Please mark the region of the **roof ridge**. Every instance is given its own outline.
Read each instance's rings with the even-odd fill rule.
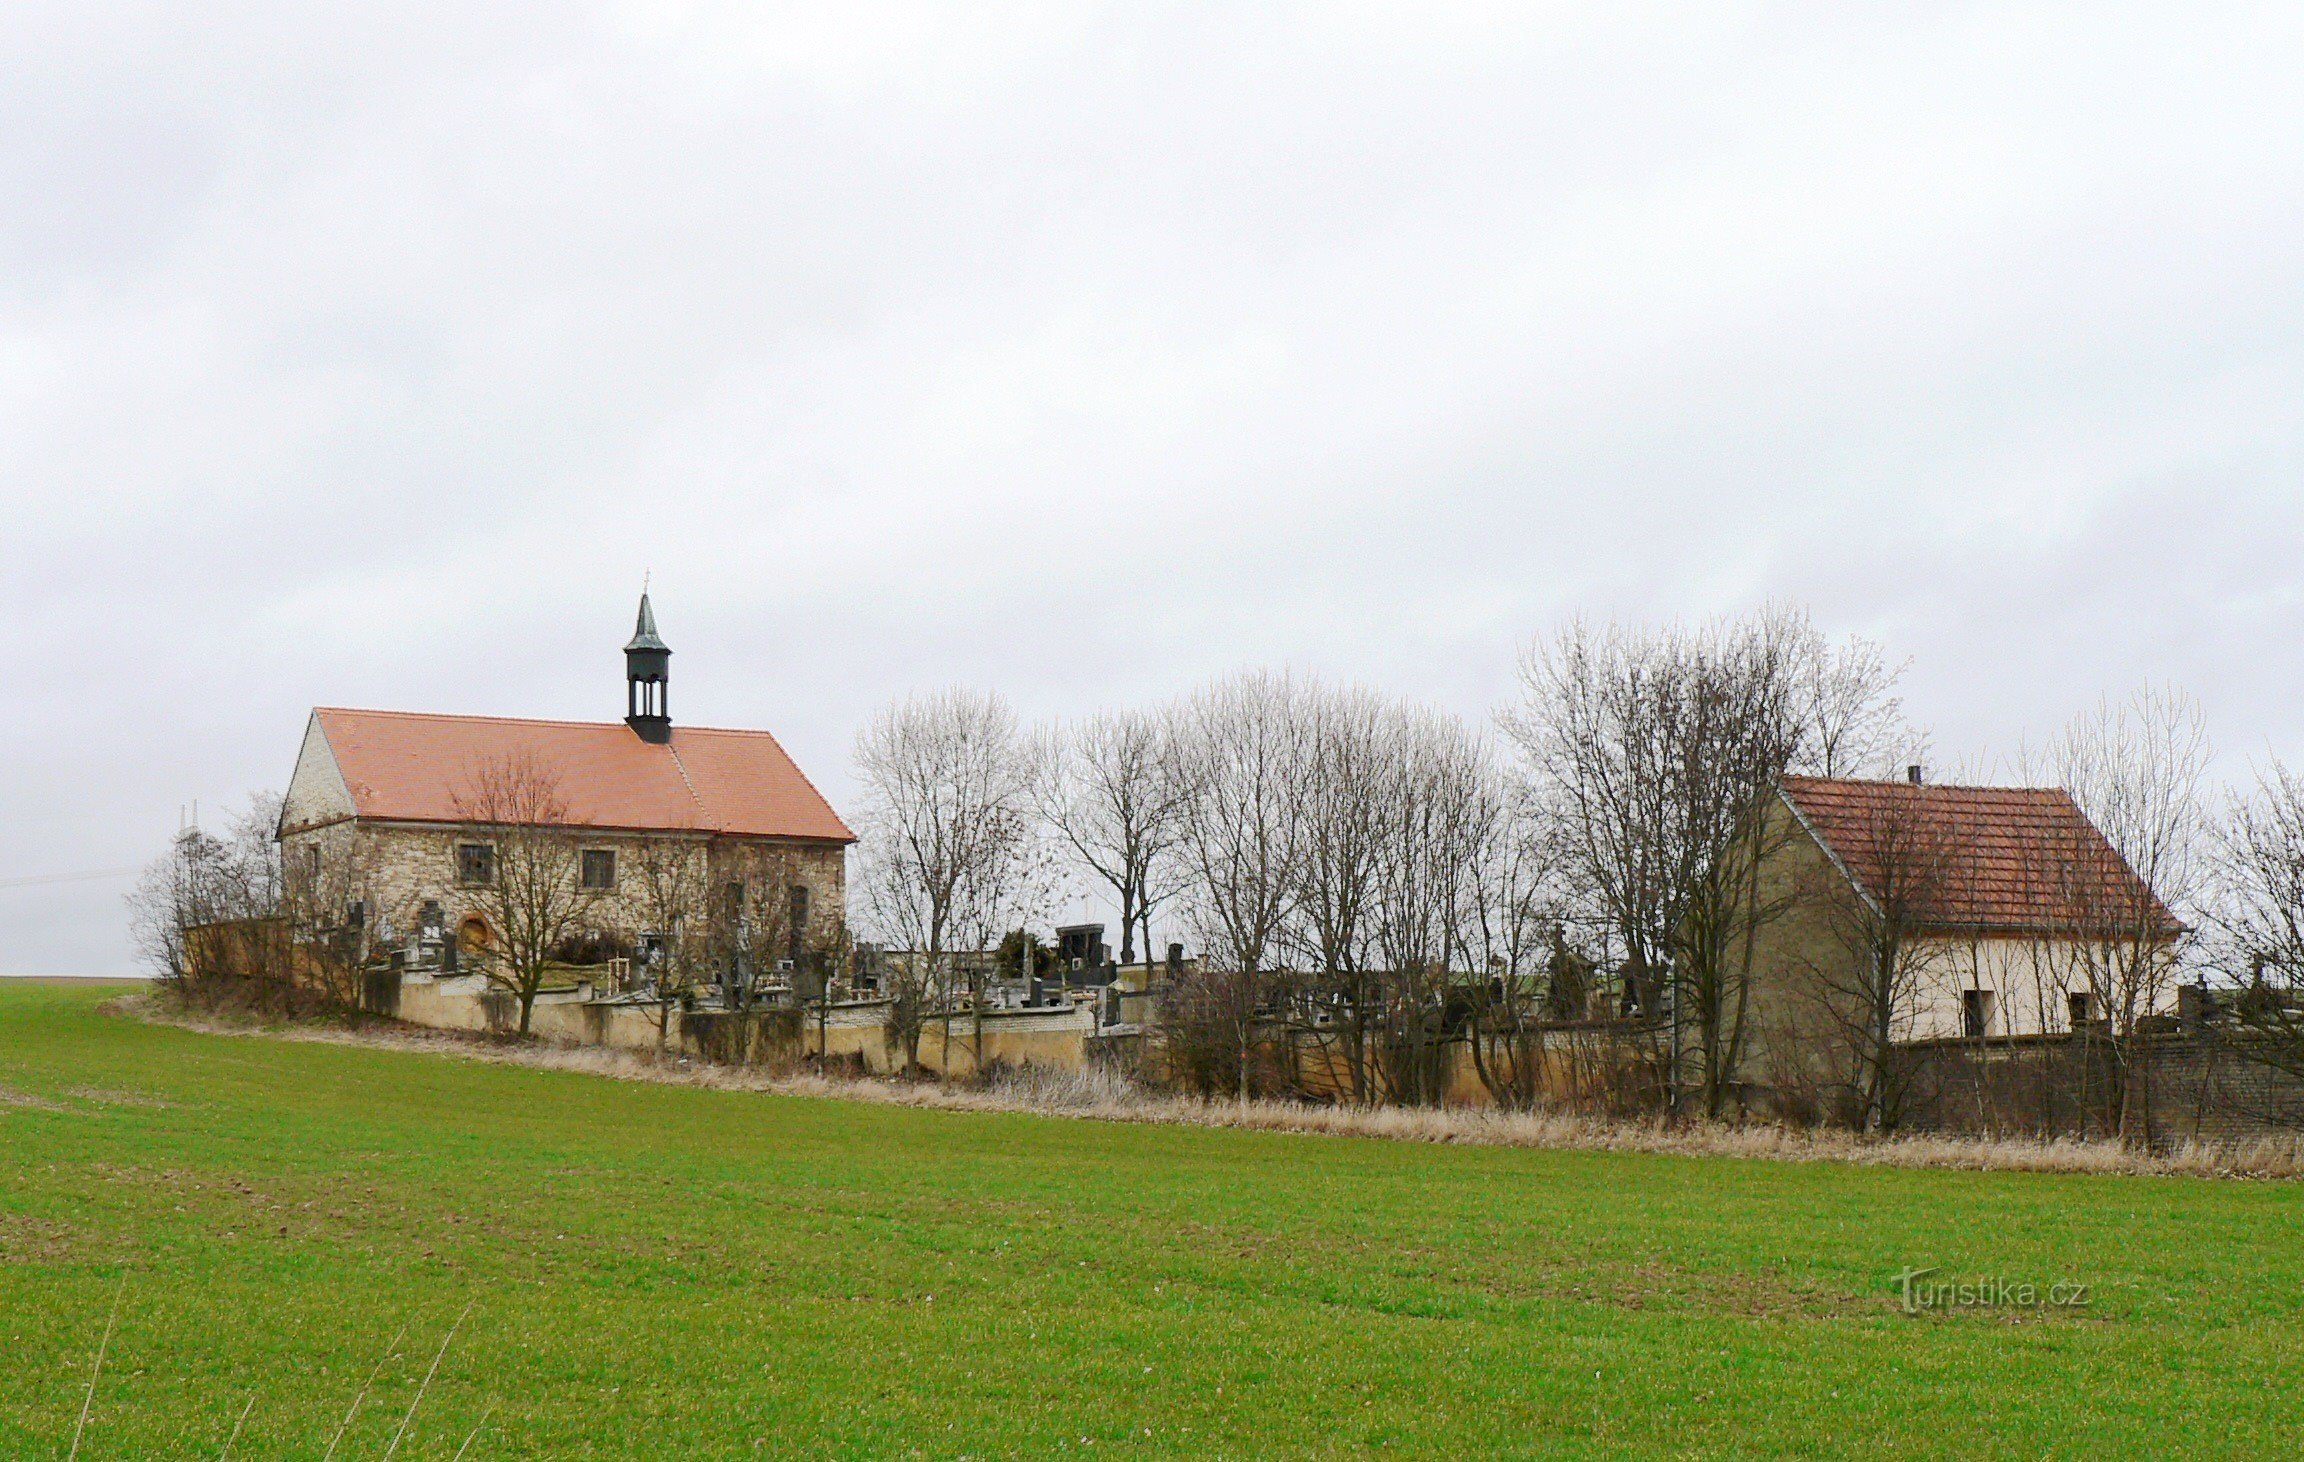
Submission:
[[[547,725],[592,728],[623,727],[623,721],[594,721],[541,717],[520,717],[484,714],[410,711],[344,706],[317,706],[313,708],[314,715],[330,712],[401,720],[467,722],[520,725]]]
[[[2070,796],[2069,789],[2059,785],[1932,782],[1913,783],[1904,778],[1888,777],[1876,778],[1834,777],[1815,774],[1785,773],[1779,778],[1780,782],[1828,786],[1845,786],[1857,788],[1909,788],[1920,791],[1951,791]]]
[[[347,706],[314,706],[311,714],[338,713],[409,720],[473,722],[516,725],[543,725],[603,729],[627,729],[622,719],[600,721],[545,717],[522,717],[468,713],[408,711]],[[675,726],[675,732],[767,737],[774,741],[774,733],[764,728],[691,725],[682,723]]]

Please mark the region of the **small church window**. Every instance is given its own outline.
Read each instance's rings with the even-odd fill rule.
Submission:
[[[582,852],[581,885],[587,891],[611,891],[615,884],[615,853],[611,850],[588,849]]]
[[[457,846],[457,875],[459,883],[468,886],[493,886],[496,881],[496,850],[493,845],[482,843],[464,843]]]

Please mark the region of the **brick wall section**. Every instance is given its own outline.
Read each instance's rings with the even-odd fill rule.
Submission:
[[[1943,1042],[1911,1047],[1902,1054],[1910,1064],[1912,1092],[1906,1124],[1916,1130],[1994,1134],[2105,1137],[2117,1134],[2121,1087],[2109,1047],[2100,1039],[2063,1035],[2013,1041]],[[2150,1087],[2153,1136],[2164,1142],[2241,1138],[2304,1128],[2304,1079],[2254,1056],[2247,1036],[2212,1028],[2151,1038],[2140,1048]]]

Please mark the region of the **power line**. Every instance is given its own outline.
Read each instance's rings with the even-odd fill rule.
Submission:
[[[134,868],[95,870],[61,874],[43,875],[0,880],[0,890],[68,883],[94,881],[132,876],[141,870]]]

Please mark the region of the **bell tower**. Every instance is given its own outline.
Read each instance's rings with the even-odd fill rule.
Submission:
[[[656,745],[669,743],[671,728],[668,704],[669,650],[658,634],[648,593],[644,591],[639,603],[635,635],[624,648],[627,685],[627,723],[642,740]]]

